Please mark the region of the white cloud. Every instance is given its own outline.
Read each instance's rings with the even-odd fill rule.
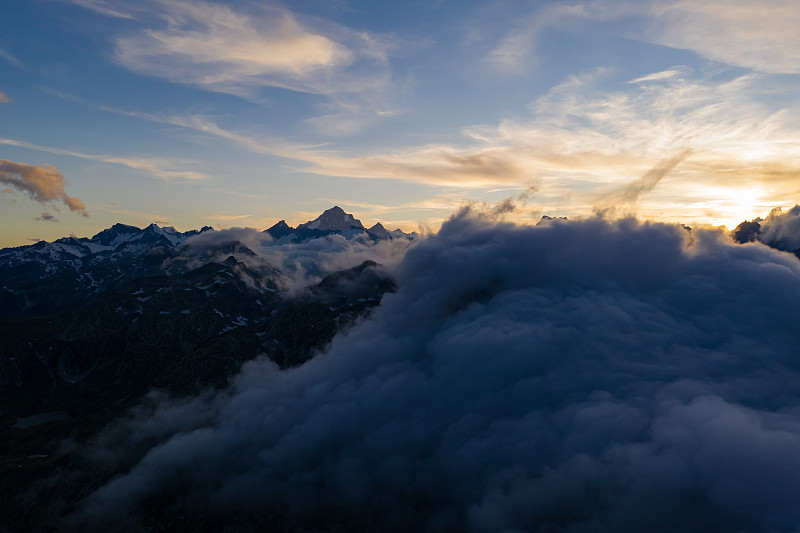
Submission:
[[[141,157],[131,156],[122,157],[118,156],[90,154],[40,145],[12,139],[0,139],[1,144],[41,151],[58,155],[64,155],[83,159],[120,165],[143,172],[153,177],[164,180],[205,180],[208,176],[200,172],[184,169],[191,164],[187,161],[168,158]]]
[[[0,49],[0,58],[4,59],[16,67],[20,69],[25,69],[25,65],[16,57],[9,52],[1,48]]]
[[[676,68],[674,69],[670,69],[650,74],[640,77],[634,79],[628,82],[632,84],[637,83],[641,83],[653,81],[659,81],[664,80],[678,76],[685,72],[686,69]]]
[[[278,88],[324,96],[310,108],[321,115],[308,120],[309,126],[326,135],[338,135],[357,131],[394,111],[391,101],[393,88],[387,54],[398,46],[396,38],[352,30],[321,19],[295,13],[273,2],[231,5],[226,3],[178,0],[148,0],[134,4],[113,0],[70,0],[76,4],[110,16],[130,18],[136,22],[137,29],[114,37],[114,58],[121,65],[137,73],[166,79],[173,82],[195,85],[207,90],[228,93],[256,101],[262,101],[264,88]]]
[[[748,0],[704,1],[680,0],[676,1],[658,1],[653,4],[651,14],[654,26],[644,37],[649,40],[672,47],[692,50],[705,57],[731,65],[743,67],[769,73],[800,74],[800,34],[797,30],[800,25],[800,10],[795,0],[771,0],[767,3]]]
[[[135,71],[185,83],[192,83],[214,90],[237,92],[254,85],[269,85],[309,92],[327,92],[321,81],[331,70],[348,65],[354,61],[354,53],[346,46],[326,36],[305,27],[289,12],[278,8],[267,8],[262,16],[245,15],[225,5],[173,0],[161,4],[165,25],[160,28],[145,28],[131,36],[116,39],[116,58],[123,65]]]
[[[255,97],[261,87],[277,87],[295,91],[327,95],[355,93],[369,95],[388,91],[387,51],[393,46],[390,39],[360,31],[355,31],[309,17],[303,18],[283,7],[269,3],[246,7],[207,2],[190,2],[182,0],[161,0],[153,3],[156,20],[148,19],[138,31],[115,38],[115,58],[122,65],[136,72],[167,79],[174,82],[194,84],[209,90],[231,93],[248,98]]]
[[[61,0],[91,10],[103,15],[124,19],[133,19],[134,17],[129,13],[124,11],[126,8],[131,9],[131,6],[122,6],[118,7],[114,5],[114,1],[110,2],[106,0]]]

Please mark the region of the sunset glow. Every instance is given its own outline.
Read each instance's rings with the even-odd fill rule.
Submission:
[[[369,222],[381,221],[409,230],[436,225],[465,202],[496,202],[520,190],[534,190],[517,222],[532,223],[543,213],[580,218],[609,207],[609,199],[676,154],[686,154],[676,165],[616,212],[691,225],[735,225],[746,217],[765,216],[772,207],[794,205],[800,197],[800,98],[797,93],[800,10],[792,0],[773,0],[768,7],[750,2],[610,1],[529,3],[515,2],[358,3],[302,3],[81,0],[40,0],[7,4],[0,22],[0,160],[59,173],[66,196],[83,202],[88,218],[53,196],[38,194],[5,167],[2,176],[2,246],[19,245],[69,234],[89,235],[118,221],[143,226],[157,220],[182,229],[240,224],[263,229],[281,218],[297,224],[335,203],[357,211]]]

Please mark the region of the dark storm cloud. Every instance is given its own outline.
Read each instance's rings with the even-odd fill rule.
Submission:
[[[50,165],[39,166],[22,164],[7,160],[0,159],[0,182],[12,188],[25,193],[32,199],[42,203],[59,200],[63,202],[71,211],[76,211],[85,216],[89,216],[81,199],[68,196],[64,189],[65,181],[58,169]]]
[[[86,499],[70,524],[131,528],[152,503],[182,517],[227,512],[229,517],[257,516],[281,530],[348,529],[391,531],[787,531],[800,525],[800,363],[800,261],[761,245],[734,246],[723,233],[627,220],[555,221],[535,228],[493,223],[465,210],[444,224],[440,232],[411,247],[395,271],[400,290],[386,297],[369,320],[334,340],[328,351],[295,370],[281,371],[265,360],[247,364],[228,391],[183,402],[159,401],[105,431],[85,454],[104,469],[122,473]]]

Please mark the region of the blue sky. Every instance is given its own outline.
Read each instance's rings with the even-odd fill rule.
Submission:
[[[520,222],[533,222],[543,214],[577,217],[602,212],[691,224],[728,224],[765,214],[773,207],[794,205],[800,198],[800,36],[800,6],[793,0],[761,2],[664,0],[579,2],[469,1],[408,2],[302,1],[291,2],[143,0],[8,0],[0,10],[0,246],[20,245],[67,235],[89,236],[117,221],[142,226],[154,222],[187,230],[205,225],[266,228],[281,218],[297,225],[336,203],[369,225],[380,220],[389,228],[435,227],[464,201],[491,202],[529,191],[528,209],[515,215]]]

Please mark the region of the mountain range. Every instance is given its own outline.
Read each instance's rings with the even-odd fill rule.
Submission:
[[[361,222],[352,215],[344,212],[340,207],[335,206],[323,212],[323,213],[315,219],[299,225],[294,229],[283,220],[264,231],[280,242],[298,242],[332,233],[340,233],[348,237],[366,236],[374,240],[383,240],[395,238],[413,238],[418,235],[414,232],[408,234],[399,229],[389,231],[379,222],[369,228],[365,228]]]
[[[367,230],[356,218],[336,206],[294,229],[282,221],[263,233],[250,230],[246,244],[235,231],[216,231],[209,227],[185,232],[152,224],[143,229],[119,223],[88,238],[66,237],[53,241],[0,250],[0,472],[7,497],[0,505],[0,530],[31,530],[49,519],[18,503],[11,493],[23,496],[54,469],[72,469],[69,460],[54,453],[66,439],[83,440],[139,403],[154,390],[180,397],[224,387],[247,360],[265,356],[281,368],[301,365],[325,347],[336,334],[370,313],[386,293],[396,291],[396,283],[381,265],[368,258],[372,247],[384,241],[415,238],[399,230],[389,233],[379,223]],[[314,247],[325,249],[327,238],[365,252],[342,269],[314,267],[320,273],[298,288],[291,271],[270,262],[270,254],[296,254],[308,269],[316,263]]]
[[[65,411],[72,417],[93,416],[98,405],[128,405],[155,387],[181,394],[225,384],[245,360],[264,354],[282,368],[301,364],[321,349],[339,331],[374,309],[385,293],[395,291],[395,283],[378,262],[363,258],[346,269],[324,272],[306,287],[296,288],[287,281],[289,275],[253,250],[262,247],[290,250],[316,239],[339,235],[368,249],[383,240],[415,238],[401,231],[387,232],[380,223],[366,230],[359,220],[335,206],[315,219],[291,229],[283,220],[261,234],[263,238],[248,244],[208,227],[185,232],[152,224],[143,229],[119,223],[88,238],[69,237],[0,251],[0,426],[9,427],[22,417],[45,411]]]

